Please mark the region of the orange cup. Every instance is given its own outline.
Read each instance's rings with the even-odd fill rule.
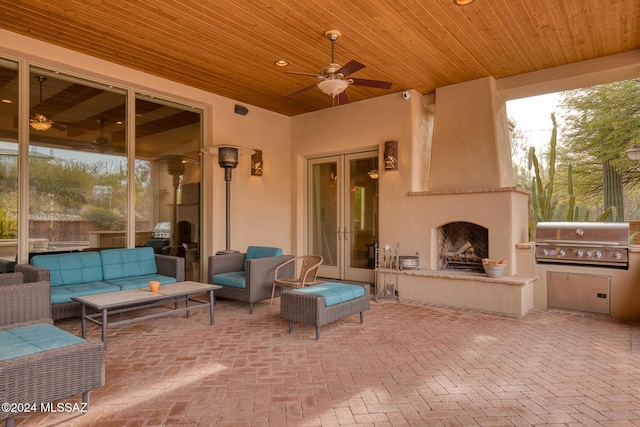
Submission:
[[[150,281],[149,283],[149,287],[151,292],[158,292],[160,284],[160,282],[158,281]]]

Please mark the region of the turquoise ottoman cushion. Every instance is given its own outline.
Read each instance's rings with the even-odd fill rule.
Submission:
[[[49,324],[37,324],[10,329],[0,331],[0,360],[8,359],[48,350],[79,343],[84,342],[84,339],[80,338]]]
[[[296,292],[310,294],[324,297],[325,302],[325,306],[331,306],[365,296],[364,295],[364,287],[357,285],[332,282],[328,282],[320,284],[292,290],[290,292]]]

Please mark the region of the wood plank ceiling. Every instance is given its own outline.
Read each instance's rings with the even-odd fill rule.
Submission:
[[[343,35],[336,43],[336,61],[343,65],[353,59],[365,64],[353,77],[392,81],[391,90],[350,86],[348,92],[352,102],[412,88],[425,95],[439,87],[488,76],[501,78],[640,48],[640,0],[477,0],[468,6],[455,6],[452,0],[147,0],[0,0],[0,27],[5,29],[233,99],[290,116],[331,107],[333,99],[315,87],[291,98],[283,95],[318,82],[314,77],[285,73],[273,63],[282,58],[291,63],[285,70],[316,74],[331,60],[331,45],[324,35],[327,29],[338,29]]]

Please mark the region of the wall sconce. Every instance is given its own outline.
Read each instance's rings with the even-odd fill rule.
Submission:
[[[627,157],[631,160],[636,161],[640,160],[640,146],[636,143],[632,144],[632,145],[630,149],[626,150]]]
[[[262,150],[255,150],[255,152],[251,157],[251,175],[254,176],[262,176],[263,174],[263,165]]]
[[[385,144],[384,154],[384,158],[385,170],[398,170],[398,141],[386,141]]]
[[[368,171],[368,175],[371,179],[375,180],[379,178],[379,173],[377,169],[373,169]]]

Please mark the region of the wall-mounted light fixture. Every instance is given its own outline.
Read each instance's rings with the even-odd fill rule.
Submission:
[[[371,179],[375,180],[379,178],[379,173],[377,169],[373,169],[368,171],[368,175]]]
[[[384,154],[384,158],[385,170],[398,170],[398,141],[386,141],[385,144]]]
[[[263,163],[262,150],[255,150],[254,154],[252,154],[251,159],[251,175],[254,176],[262,176],[263,174]]]
[[[636,161],[640,160],[640,145],[636,143],[632,144],[631,148],[626,151],[627,157],[632,160]]]

